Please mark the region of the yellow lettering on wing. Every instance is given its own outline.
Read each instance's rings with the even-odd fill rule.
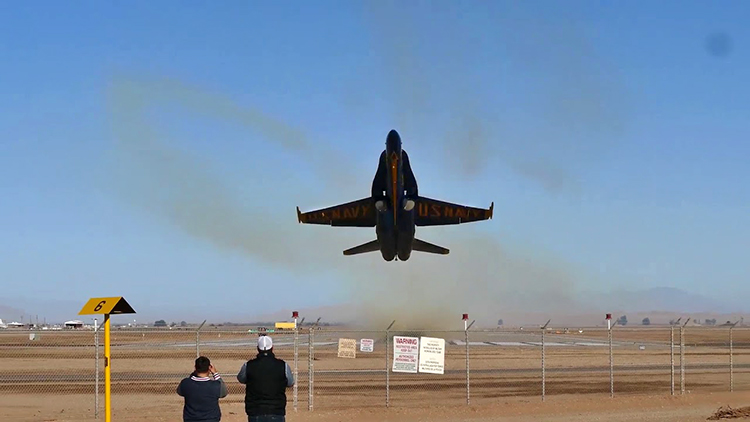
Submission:
[[[426,218],[435,218],[454,219],[462,221],[474,221],[488,218],[488,213],[486,210],[465,206],[445,204],[436,204],[428,202],[421,202],[417,204],[417,213],[419,217]]]
[[[441,215],[440,210],[440,206],[437,204],[432,204],[430,207],[430,217],[440,217]]]
[[[333,220],[350,220],[360,218],[367,217],[371,210],[369,206],[365,205],[357,205],[353,206],[336,208],[331,212]]]

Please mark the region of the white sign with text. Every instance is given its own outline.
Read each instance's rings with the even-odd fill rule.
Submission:
[[[445,340],[441,338],[421,337],[420,340],[419,363],[419,373],[444,374],[444,366]]]

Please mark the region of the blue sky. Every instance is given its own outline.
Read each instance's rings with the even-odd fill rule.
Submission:
[[[482,283],[443,279],[435,285],[465,290],[460,307],[486,307],[480,286],[519,282],[569,291],[611,291],[672,285],[713,298],[747,295],[750,188],[747,168],[750,52],[747,2],[633,2],[595,5],[591,2],[220,2],[164,2],[0,5],[0,128],[0,233],[1,304],[43,315],[45,311],[74,315],[89,296],[122,295],[148,316],[170,312],[196,319],[357,301],[381,288],[399,293],[401,301],[425,300],[419,282],[450,273]],[[423,195],[479,207],[495,201],[495,220],[465,226],[417,230],[420,238],[451,248],[449,257],[414,256],[408,263],[384,263],[378,254],[345,259],[340,251],[374,238],[374,230],[299,226],[293,208],[308,210],[365,197],[389,129],[400,130]],[[724,54],[712,54],[707,44],[716,33],[730,41]],[[515,257],[498,264],[491,249],[475,247],[485,241]],[[157,150],[174,159],[169,164],[153,159]],[[134,106],[136,101],[146,109],[133,124]],[[282,263],[283,256],[298,262],[297,266]]]

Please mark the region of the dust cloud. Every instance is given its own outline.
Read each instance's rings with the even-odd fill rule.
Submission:
[[[430,231],[424,230],[417,236],[451,248],[449,256],[432,256],[414,253],[408,262],[385,266],[373,262],[367,270],[379,275],[376,282],[352,284],[353,297],[367,298],[362,308],[362,314],[372,327],[384,328],[396,319],[395,329],[462,329],[461,314],[466,312],[482,326],[512,314],[553,313],[580,309],[574,298],[579,279],[578,269],[539,252],[503,245],[491,236],[478,233],[455,233],[448,235],[437,230]]]

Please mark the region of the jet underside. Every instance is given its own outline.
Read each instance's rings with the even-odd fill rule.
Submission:
[[[297,207],[298,220],[300,223],[329,225],[339,227],[375,227],[376,240],[343,251],[346,256],[379,251],[385,261],[399,260],[404,261],[409,259],[412,251],[439,254],[449,254],[449,249],[420,240],[415,237],[417,226],[429,226],[452,225],[492,219],[494,203],[487,209],[461,205],[420,196],[415,178],[406,151],[402,150],[400,137],[396,131],[392,129],[386,140],[386,148],[381,154],[377,171],[372,183],[371,196],[330,207],[302,213]]]

